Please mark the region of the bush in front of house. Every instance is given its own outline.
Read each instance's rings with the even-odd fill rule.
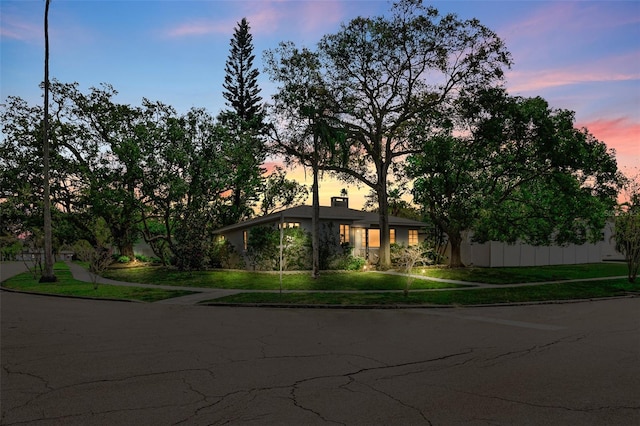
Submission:
[[[242,269],[244,266],[244,261],[240,255],[236,251],[232,244],[227,240],[221,239],[216,241],[210,246],[209,257],[210,266],[214,268],[235,269]]]
[[[335,255],[329,263],[329,269],[336,270],[358,271],[362,270],[367,263],[366,258],[351,255],[349,252],[346,252],[341,254]]]
[[[270,226],[260,226],[252,228],[249,232],[247,243],[247,259],[253,270],[279,270],[280,266],[280,229]],[[282,241],[283,249],[283,270],[308,270],[311,266],[311,244],[309,234],[300,228],[288,228],[283,230],[283,237]]]

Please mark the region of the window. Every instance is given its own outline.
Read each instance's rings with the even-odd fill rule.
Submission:
[[[249,231],[245,230],[243,232],[243,246],[245,251],[247,250],[248,246],[248,232]]]
[[[341,224],[339,225],[340,231],[340,243],[342,244],[349,243],[350,241],[350,226],[345,224]]]
[[[418,230],[409,230],[408,243],[409,246],[418,245]]]
[[[380,230],[378,229],[369,229],[368,232],[368,247],[371,248],[379,248],[380,246]]]
[[[396,234],[395,229],[390,229],[389,240],[390,244],[395,244],[396,242]]]
[[[279,229],[282,224],[282,226],[284,229],[294,228],[298,228],[300,227],[300,223],[298,222],[285,222],[283,223],[278,225],[278,227]]]

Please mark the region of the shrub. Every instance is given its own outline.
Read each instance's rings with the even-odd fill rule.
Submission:
[[[137,261],[145,263],[151,262],[151,258],[148,257],[142,254],[136,254],[135,257]]]
[[[128,263],[132,260],[127,256],[121,255],[115,260],[119,263]]]
[[[238,268],[242,268],[244,263],[242,258],[236,251],[232,244],[227,240],[221,239],[216,241],[211,245],[209,254],[210,266],[216,268],[234,269]]]
[[[279,229],[269,226],[261,226],[250,229],[248,239],[248,244],[247,257],[253,269],[264,270],[279,270],[279,265],[280,253],[279,249],[280,241],[280,233]],[[303,230],[299,228],[289,228],[284,230],[283,247],[283,270],[301,270],[310,268],[311,254],[311,247],[309,235]]]

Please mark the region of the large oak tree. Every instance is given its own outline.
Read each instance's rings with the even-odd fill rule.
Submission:
[[[451,103],[460,96],[499,83],[503,75],[503,68],[510,65],[510,56],[496,34],[476,20],[462,20],[453,14],[441,16],[436,9],[423,6],[420,0],[403,0],[393,5],[391,17],[357,18],[342,26],[338,32],[324,36],[318,44],[316,50],[326,103],[330,109],[328,113],[345,135],[341,163],[333,162],[323,168],[339,173],[343,178],[364,184],[376,192],[379,204],[379,222],[381,233],[380,261],[383,266],[390,265],[389,242],[388,199],[389,180],[393,173],[402,169],[399,163],[409,154],[418,153],[421,147],[416,142],[415,133],[440,133],[440,122],[436,114],[442,106]],[[295,58],[282,57],[281,61],[286,62]]]
[[[450,125],[448,131],[435,137],[428,135],[421,139],[421,153],[409,157],[409,175],[415,179],[413,193],[415,201],[424,207],[435,225],[447,234],[451,247],[450,266],[463,266],[460,254],[463,232],[472,230],[474,240],[481,242],[492,240],[514,243],[519,240],[536,245],[579,243],[599,240],[606,220],[615,204],[619,178],[614,153],[585,129],[574,128],[574,112],[551,108],[544,99],[513,97],[500,90],[488,90],[460,102],[447,113]]]

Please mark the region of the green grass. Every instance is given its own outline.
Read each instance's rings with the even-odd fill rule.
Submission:
[[[55,283],[39,283],[38,278],[34,278],[31,273],[24,273],[8,279],[1,284],[4,288],[41,293],[73,296],[114,299],[133,300],[148,302],[153,302],[170,298],[177,297],[194,293],[188,291],[156,289],[152,288],[128,287],[100,284],[97,289],[94,289],[93,283],[75,280],[68,268],[64,263],[55,263],[54,272],[59,281]]]
[[[104,276],[111,279],[129,282],[211,288],[257,290],[276,290],[280,289],[279,274],[271,273],[240,271],[205,271],[183,272],[168,268],[144,266],[141,267],[110,269],[105,272]],[[309,272],[283,274],[282,288],[286,290],[351,290],[355,291],[378,290],[402,290],[407,282],[407,277],[374,273],[352,272],[323,272],[317,280],[312,279]],[[418,279],[413,279],[411,285],[411,289],[432,289],[465,287],[462,285],[450,284]]]
[[[430,277],[493,284],[507,284],[552,281],[582,279],[622,276],[627,276],[627,264],[617,263],[595,263],[597,264],[563,265],[528,267],[482,268],[474,267],[454,269],[440,268],[414,268],[414,273]]]
[[[449,290],[433,292],[420,291],[411,291],[406,298],[401,292],[389,293],[304,293],[243,293],[201,303],[212,305],[219,304],[243,304],[262,303],[305,305],[322,304],[347,306],[370,305],[466,305],[531,302],[539,302],[553,300],[587,299],[619,296],[631,292],[640,293],[640,284],[629,284],[626,279],[616,279],[594,282],[576,282],[557,284],[547,284],[532,286],[466,290]]]

